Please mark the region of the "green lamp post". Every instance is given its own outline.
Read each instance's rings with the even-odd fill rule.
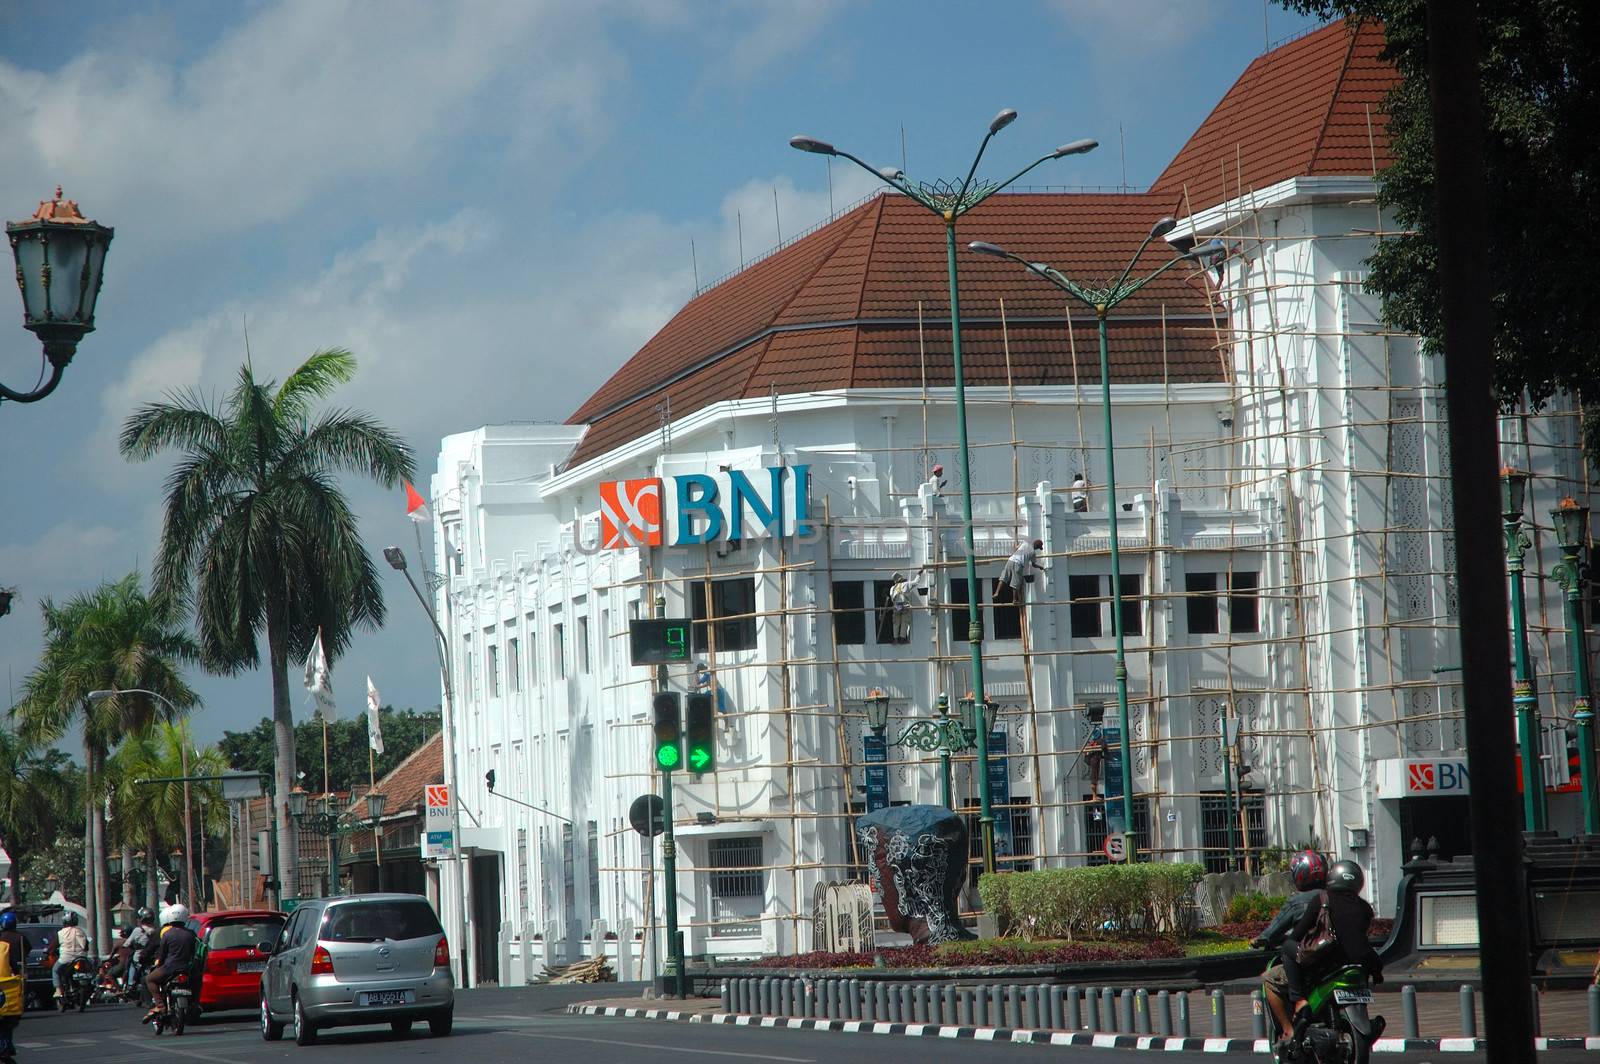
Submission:
[[[899,168],[875,167],[827,142],[803,135],[791,138],[790,145],[800,151],[847,159],[941,218],[945,231],[946,257],[951,313],[952,346],[962,494],[972,683],[977,702],[984,702],[982,635],[975,556],[971,478],[958,289],[955,230],[958,219],[1047,160],[1089,152],[1099,145],[1092,138],[1070,142],[1035,160],[1002,182],[974,181],[974,175],[990,140],[1017,118],[1017,111],[1005,108],[991,122],[965,178],[958,185],[944,181],[911,183]],[[977,756],[980,766],[980,818],[984,872],[995,872],[994,823],[987,769],[987,736],[981,728],[977,734]]]
[[[1522,525],[1529,474],[1506,466],[1501,471],[1502,510],[1507,567],[1510,577],[1510,599],[1513,629],[1514,699],[1521,763],[1525,830],[1540,831],[1547,827],[1547,804],[1540,769],[1540,736],[1537,727],[1537,694],[1529,657],[1524,589],[1524,556],[1533,543]]]
[[[1108,318],[1111,310],[1176,265],[1183,262],[1213,260],[1227,252],[1224,243],[1215,239],[1197,247],[1192,245],[1148,275],[1129,280],[1134,266],[1152,241],[1171,232],[1177,225],[1175,218],[1164,217],[1155,222],[1118,279],[1106,288],[1091,288],[1078,284],[1050,265],[1025,259],[991,243],[974,242],[967,245],[971,251],[1013,261],[1053,284],[1091,308],[1097,318],[1103,426],[1105,442],[1115,661],[1114,667],[1120,728],[1122,807],[1123,832],[1133,833],[1135,823],[1121,572],[1118,529],[1118,511],[1108,350]],[[1130,861],[1134,857],[1135,847],[1127,847]]]
[[[945,807],[954,810],[951,762],[952,756],[976,749],[980,732],[992,728],[994,706],[992,702],[985,703],[983,717],[980,725],[975,700],[970,696],[960,700],[960,719],[950,716],[948,695],[940,693],[934,717],[916,720],[908,725],[898,738],[886,741],[886,746],[905,746],[927,753],[938,752],[941,763],[941,801]],[[887,732],[887,696],[874,689],[864,701],[868,726],[881,737]]]
[[[1589,567],[1581,555],[1588,543],[1589,508],[1579,504],[1572,497],[1565,497],[1551,513],[1563,559],[1551,572],[1566,594],[1565,614],[1568,627],[1568,643],[1574,672],[1574,715],[1579,750],[1584,828],[1588,835],[1600,834],[1600,789],[1597,785],[1594,725],[1582,600],[1583,591],[1588,587]]]

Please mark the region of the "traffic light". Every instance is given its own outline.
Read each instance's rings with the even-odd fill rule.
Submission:
[[[494,791],[496,784],[496,771],[492,768],[485,773],[485,780],[487,788],[490,792]]]
[[[656,763],[663,772],[670,772],[679,768],[682,759],[681,740],[680,695],[675,692],[659,692],[653,697],[655,757]]]
[[[714,771],[716,730],[712,696],[708,693],[693,693],[688,696],[686,716],[686,755],[689,769],[697,774]]]

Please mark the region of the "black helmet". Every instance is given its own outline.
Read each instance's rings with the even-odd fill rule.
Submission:
[[[142,923],[154,920],[154,913],[147,907],[140,907],[137,911],[137,920]]]
[[[75,926],[78,922],[78,918],[76,913],[68,910],[63,917],[63,926]]]
[[[1365,879],[1363,870],[1357,862],[1347,859],[1334,862],[1327,871],[1325,890],[1332,892],[1359,894],[1363,888]]]
[[[1327,871],[1327,863],[1323,855],[1310,848],[1295,853],[1289,862],[1288,871],[1293,884],[1298,891],[1308,891],[1323,888]]]

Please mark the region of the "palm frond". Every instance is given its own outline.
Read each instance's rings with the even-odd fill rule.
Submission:
[[[282,467],[294,476],[305,470],[345,469],[364,474],[385,487],[394,487],[401,479],[415,479],[415,458],[411,447],[399,436],[368,415],[349,409],[340,409],[323,414],[285,454]]]
[[[274,402],[274,412],[280,423],[303,420],[312,401],[324,398],[334,390],[337,385],[350,381],[355,374],[356,360],[352,353],[345,348],[326,348],[314,352],[286,379],[278,390]]]

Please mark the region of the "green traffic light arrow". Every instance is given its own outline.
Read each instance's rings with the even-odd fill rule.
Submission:
[[[697,747],[690,750],[689,759],[691,768],[697,771],[703,770],[711,761],[711,753],[707,748]]]

